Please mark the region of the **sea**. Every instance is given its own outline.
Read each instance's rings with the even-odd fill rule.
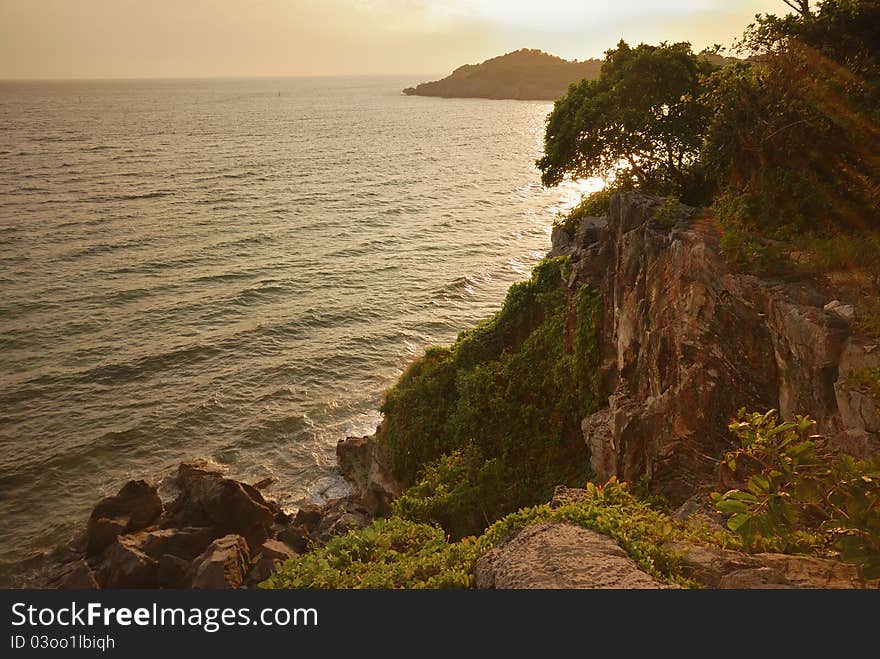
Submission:
[[[231,476],[248,482],[274,478],[264,493],[290,507],[332,496],[341,486],[334,458],[338,439],[374,432],[384,392],[427,345],[451,343],[460,332],[498,310],[511,283],[523,280],[547,251],[553,218],[576,203],[592,182],[574,182],[544,190],[534,163],[541,153],[544,124],[552,103],[407,97],[400,90],[431,76],[218,80],[0,81],[0,561],[8,564],[65,542],[82,529],[93,505],[132,478],[162,480],[183,460],[206,457],[227,466]]]

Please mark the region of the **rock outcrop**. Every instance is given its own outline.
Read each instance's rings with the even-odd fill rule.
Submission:
[[[769,553],[747,554],[735,551],[686,543],[669,543],[666,548],[680,558],[682,571],[710,588],[735,589],[851,589],[877,588],[876,582],[865,582],[860,579],[855,566],[816,557]]]
[[[519,531],[477,560],[475,568],[477,588],[518,589],[655,589],[668,587],[641,570],[613,539],[590,530],[571,524],[545,522],[533,525]]]
[[[167,482],[176,490],[176,497],[166,504],[161,499],[156,486],[142,480],[127,482],[115,496],[105,498],[95,505],[82,538],[43,557],[47,585],[60,588],[231,588],[252,586],[267,578],[280,563],[308,550],[311,542],[325,542],[336,535],[367,526],[376,516],[385,514],[401,488],[388,474],[386,457],[373,436],[343,439],[337,449],[340,471],[350,482],[356,493],[328,501],[322,505],[303,505],[293,516],[263,496],[258,487],[227,477],[222,466],[206,461],[184,462]]]
[[[602,291],[604,303],[600,369],[608,406],[583,420],[582,427],[598,481],[614,475],[629,482],[648,476],[653,490],[678,505],[707,483],[714,481],[717,459],[731,447],[730,421],[740,407],[754,410],[779,409],[784,418],[807,413],[817,421],[819,431],[850,452],[863,456],[880,450],[877,409],[846,382],[849,370],[880,364],[880,354],[870,354],[850,334],[849,323],[823,293],[809,280],[767,279],[728,271],[720,254],[717,229],[693,209],[683,206],[671,218],[666,210],[658,215],[662,200],[636,192],[613,196],[608,218],[589,218],[575,236],[555,238],[556,253],[569,253],[573,264],[568,286],[590,285]]]

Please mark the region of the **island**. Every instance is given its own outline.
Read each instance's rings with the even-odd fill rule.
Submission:
[[[585,78],[592,79],[598,78],[602,64],[601,60],[593,59],[569,61],[536,49],[525,48],[473,65],[467,64],[455,69],[452,74],[438,81],[428,82],[404,89],[403,93],[408,95],[453,98],[472,98],[534,100],[554,100],[563,95],[571,84]]]

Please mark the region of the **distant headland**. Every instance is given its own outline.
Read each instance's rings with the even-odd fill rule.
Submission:
[[[599,76],[602,60],[569,61],[536,49],[520,49],[475,65],[467,64],[458,68],[450,75],[438,81],[426,82],[403,90],[404,94],[411,95],[444,97],[531,100],[554,100],[566,92],[570,84],[585,78],[594,79]]]

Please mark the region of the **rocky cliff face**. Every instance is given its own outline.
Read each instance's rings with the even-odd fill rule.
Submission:
[[[851,335],[852,308],[830,299],[812,282],[765,279],[728,271],[718,248],[718,233],[712,222],[686,206],[671,214],[659,199],[639,193],[624,193],[613,198],[608,218],[587,218],[575,237],[555,232],[553,254],[569,254],[573,265],[568,285],[574,287],[587,283],[602,290],[604,302],[601,371],[608,407],[582,420],[583,435],[590,449],[592,466],[599,480],[615,475],[632,483],[646,474],[654,491],[679,504],[716,479],[717,460],[732,443],[727,426],[738,409],[779,409],[784,418],[807,413],[817,421],[819,431],[847,450],[861,456],[880,450],[880,418],[875,402],[847,384],[847,375],[852,369],[880,366],[880,351]]]

